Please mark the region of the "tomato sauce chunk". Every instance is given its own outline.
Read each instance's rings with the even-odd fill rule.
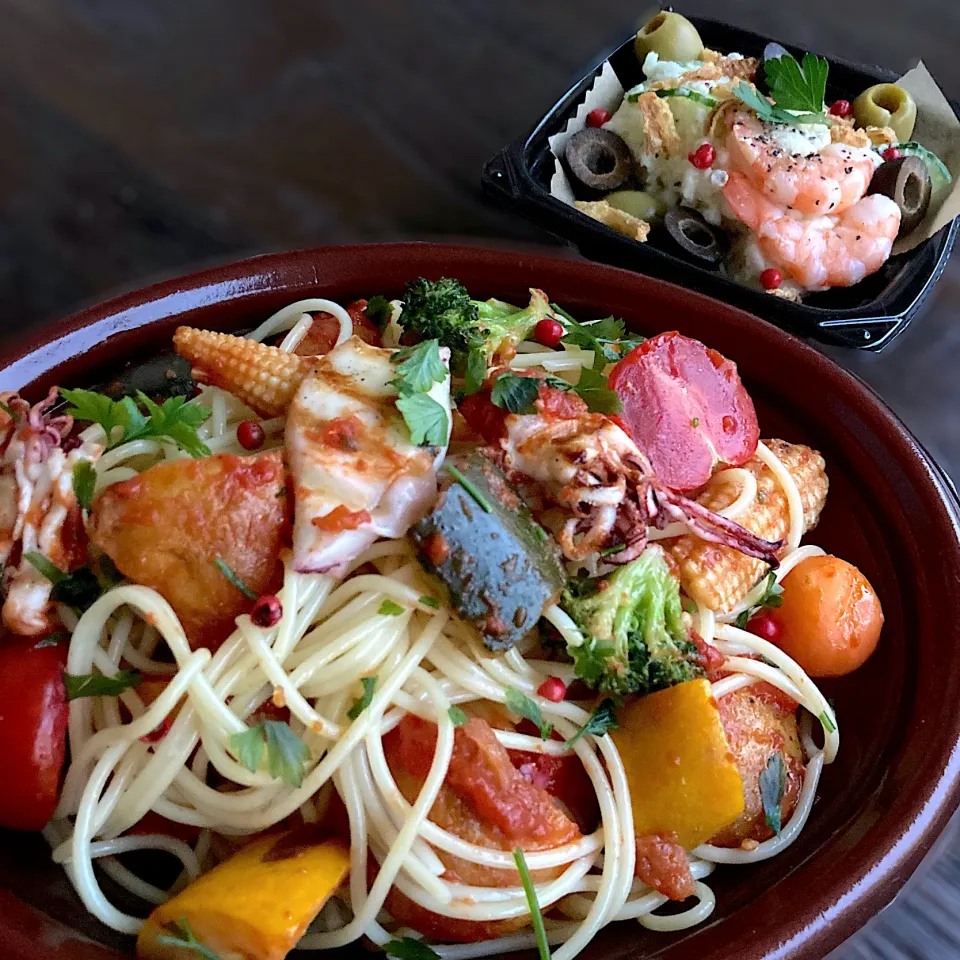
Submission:
[[[340,333],[340,323],[332,314],[321,312],[314,316],[311,326],[294,351],[299,356],[321,356],[330,352],[335,345]],[[367,317],[365,312],[367,304],[367,300],[357,300],[349,304],[346,309],[353,322],[353,334],[365,342],[374,346],[382,346],[380,334],[375,326]]]
[[[735,364],[696,340],[669,331],[647,340],[616,365],[608,378],[610,387],[619,395],[623,412],[615,418],[646,455],[660,482],[679,491],[690,491],[706,483],[718,462],[738,466],[753,458],[759,441],[759,427],[753,403],[740,381]]]
[[[635,874],[641,881],[672,900],[681,901],[694,894],[695,882],[690,870],[689,860],[686,851],[677,841],[677,836],[672,831],[662,835],[655,834],[636,837],[636,859]]]

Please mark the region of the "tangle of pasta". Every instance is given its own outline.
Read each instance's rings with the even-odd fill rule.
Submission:
[[[502,705],[509,687],[528,695],[564,740],[572,736],[590,716],[581,704],[545,700],[536,690],[549,675],[573,681],[573,665],[528,659],[516,650],[492,654],[450,609],[423,602],[431,587],[406,539],[372,545],[342,578],[284,570],[281,621],[272,628],[259,628],[245,615],[217,652],[191,648],[175,612],[156,591],[130,583],[111,589],[78,619],[65,608],[61,613],[71,634],[67,673],[115,672],[127,668],[170,678],[164,692],[147,706],[133,688],[116,697],[79,699],[70,706],[69,735],[71,759],[57,813],[44,834],[90,913],[114,930],[135,935],[144,921],[115,907],[100,884],[99,871],[149,904],[160,904],[171,894],[134,874],[121,858],[139,849],[161,851],[179,860],[183,870],[173,892],[220,860],[227,838],[256,834],[297,813],[308,823],[320,820],[335,790],[346,807],[351,832],[349,885],[330,900],[299,946],[310,951],[334,948],[365,938],[382,945],[392,939],[382,907],[394,886],[419,906],[442,916],[483,922],[529,916],[530,906],[522,888],[473,886],[447,880],[438,850],[494,870],[514,870],[511,853],[471,843],[431,822],[429,813],[446,774],[455,736],[449,708],[481,701]],[[535,886],[556,960],[570,960],[609,922],[633,919],[652,931],[680,930],[701,923],[714,911],[715,897],[705,881],[717,864],[756,862],[777,854],[796,839],[810,813],[820,773],[837,755],[840,737],[831,706],[805,672],[776,646],[733,625],[738,615],[756,603],[765,588],[761,583],[736,609],[721,617],[701,606],[693,616],[700,636],[724,655],[726,676],[712,684],[716,699],[763,680],[801,704],[806,768],[798,805],[780,834],[747,850],[701,845],[690,853],[696,904],[682,912],[658,913],[667,898],[637,880],[630,790],[616,746],[610,737],[580,737],[574,747],[596,794],[601,820],[596,831],[567,845],[525,855],[530,869],[559,868],[554,879]],[[296,788],[237,762],[230,750],[230,737],[247,729],[245,721],[270,698],[289,707],[291,727],[311,750],[302,785]],[[437,724],[436,746],[429,772],[415,803],[403,797],[384,755],[382,739],[408,712]],[[98,492],[163,460],[187,456],[168,443],[150,438],[118,446],[103,455],[96,467]],[[213,453],[240,453],[236,425],[255,416],[233,396],[215,387],[204,387],[196,401],[213,410],[199,434]],[[341,322],[340,343],[353,332],[349,314],[334,302],[312,298],[281,310],[250,335],[259,340],[288,331],[281,347],[292,351],[310,324],[306,311],[326,310]],[[799,545],[804,515],[795,482],[769,449],[761,445],[757,455],[773,473],[791,509],[787,551],[777,572],[777,580],[820,548]],[[525,342],[510,366],[562,375],[594,362],[592,353],[574,348],[550,350]],[[434,945],[438,955],[459,960],[533,947],[535,934],[528,930],[481,943]],[[126,834],[149,811],[201,829],[193,845],[170,836]],[[737,499],[721,512],[734,519],[753,504],[758,485],[750,470],[730,469],[721,478],[740,487]],[[495,735],[506,748],[559,755],[563,743],[499,729]],[[361,678],[373,674],[380,678],[370,704],[352,722],[347,716]],[[545,614],[565,639],[576,635],[576,626],[558,606]],[[283,442],[284,419],[262,420],[267,450]],[[671,524],[650,539],[688,533],[685,524]],[[207,785],[212,770],[235,788],[228,792]],[[398,617],[378,612],[386,598],[404,609]],[[164,723],[170,727],[159,743],[141,740]],[[810,735],[813,718],[823,725],[823,747]],[[380,867],[368,888],[369,857]],[[398,330],[393,322],[385,335],[395,343]]]

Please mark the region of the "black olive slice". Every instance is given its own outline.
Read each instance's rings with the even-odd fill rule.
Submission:
[[[901,222],[898,236],[908,235],[923,219],[929,207],[932,189],[929,169],[922,159],[916,156],[904,156],[898,159],[885,161],[875,171],[868,189],[868,194],[882,194],[892,199],[901,210]]]
[[[625,142],[614,132],[597,128],[586,128],[571,137],[567,143],[565,155],[571,174],[582,184],[591,190],[607,192],[618,189],[629,179],[633,166],[630,152]]]
[[[699,259],[717,265],[722,259],[728,247],[726,235],[705,221],[701,215],[695,211],[684,208],[676,208],[668,211],[665,217],[665,226],[673,240],[686,252]]]

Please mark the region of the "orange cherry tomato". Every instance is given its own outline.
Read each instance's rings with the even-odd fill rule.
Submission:
[[[876,647],[884,620],[881,604],[869,581],[855,566],[835,556],[826,555],[809,558],[799,563],[783,580],[782,605],[770,615],[782,629],[777,645],[792,657],[813,677],[842,676],[864,664]]]

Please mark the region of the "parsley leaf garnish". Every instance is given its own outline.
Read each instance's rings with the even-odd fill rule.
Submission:
[[[451,706],[448,710],[448,716],[454,726],[457,727],[464,725],[467,721],[467,717],[463,710],[455,706]]]
[[[381,604],[377,613],[382,616],[401,616],[407,609],[387,597]]]
[[[399,960],[439,960],[439,955],[431,948],[420,940],[408,936],[392,940],[384,946],[384,953]]]
[[[83,566],[70,573],[63,571],[42,554],[34,551],[24,553],[24,558],[53,585],[50,596],[53,600],[84,611],[92,605],[101,595],[105,589],[92,569],[88,566]]]
[[[470,347],[467,357],[465,373],[464,392],[467,395],[478,392],[482,387],[486,377],[487,365],[487,359],[486,350],[481,346]]]
[[[542,915],[535,889],[522,849],[518,847],[513,852],[515,862],[527,900],[538,949],[540,960],[550,960],[550,950]]]
[[[413,347],[406,347],[395,351],[390,360],[396,365],[399,376],[392,384],[402,393],[424,393],[430,390],[434,382],[442,382],[446,376],[446,370],[440,357],[438,340],[434,339],[424,341]]]
[[[210,409],[196,404],[189,404],[184,396],[170,397],[159,406],[141,391],[137,392],[137,400],[146,407],[149,415],[143,413],[133,398],[128,396],[116,402],[106,395],[90,390],[60,388],[60,395],[72,405],[65,412],[76,419],[100,424],[107,436],[107,449],[138,439],[166,437],[175,441],[176,445],[194,457],[208,456],[211,450],[197,438],[197,429],[211,414]],[[118,427],[121,431],[115,436]]]
[[[95,470],[91,462],[87,460],[81,460],[74,466],[72,482],[74,492],[81,507],[85,510],[89,510],[92,504],[97,479]]]
[[[401,395],[396,402],[396,406],[404,418],[410,430],[412,443],[418,446],[445,446],[448,440],[449,424],[447,413],[443,406],[425,392],[408,395]]]
[[[137,670],[122,670],[111,676],[97,673],[78,675],[63,673],[63,679],[68,701],[93,696],[117,696],[126,690],[137,687],[143,679]]]
[[[603,736],[610,730],[615,730],[619,728],[615,712],[615,705],[612,699],[606,698],[593,710],[585,723],[565,744],[565,749],[569,750],[580,739],[586,735]]]
[[[239,763],[251,772],[258,771],[266,746],[267,765],[271,775],[294,787],[300,787],[303,781],[304,768],[309,756],[309,751],[305,743],[295,734],[286,722],[271,720],[266,720],[254,727],[231,736],[231,747]]]
[[[621,411],[622,405],[618,394],[609,388],[607,379],[600,370],[587,368],[583,368],[577,384],[573,386],[574,392],[584,400],[590,412],[605,414],[617,413]]]
[[[215,565],[223,576],[238,590],[248,599],[253,600],[257,600],[258,596],[251,588],[247,586],[231,567],[218,555],[214,561]]]
[[[506,410],[510,413],[520,415],[531,414],[536,410],[534,405],[539,395],[541,379],[530,377],[523,377],[513,374],[504,373],[499,375],[493,385],[491,392],[491,400],[494,405]],[[565,388],[569,389],[569,384],[565,384]]]
[[[375,692],[378,681],[378,675],[359,678],[363,688],[363,693],[361,697],[355,701],[353,705],[348,711],[347,715],[349,719],[356,720],[365,709],[370,706]]]
[[[181,917],[179,921],[169,924],[165,928],[170,935],[162,935],[157,937],[157,943],[195,952],[205,960],[223,960],[219,955],[196,939],[188,922],[185,918]]]
[[[827,61],[807,52],[804,57],[802,65],[789,54],[776,58],[767,59],[763,65],[774,104],[746,82],[741,81],[733,91],[735,96],[757,113],[759,118],[768,122],[792,125],[813,123],[831,125],[831,119],[824,114],[824,100],[829,66]]]
[[[564,321],[565,334],[561,342],[594,352],[595,356],[593,365],[595,370],[602,370],[606,364],[616,362],[642,342],[643,338],[626,336],[624,321],[612,316],[583,325],[555,303],[551,307]]]
[[[393,310],[391,303],[386,298],[381,295],[375,295],[368,300],[364,312],[366,317],[377,327],[382,330],[391,319]]]
[[[544,720],[539,706],[530,698],[516,688],[506,687],[505,702],[508,710],[529,721],[539,728],[541,739],[549,739],[553,730],[553,724]]]
[[[411,442],[417,445],[442,446],[447,443],[449,434],[449,421],[445,408],[428,394],[432,386],[445,380],[447,372],[440,355],[438,340],[430,339],[415,346],[396,350],[391,359],[397,366],[398,377],[389,384],[398,390],[397,409],[402,414],[411,434]]]
[[[438,610],[440,609],[440,602],[434,597],[427,595],[423,595],[418,598],[419,603],[430,608]]]
[[[765,769],[760,773],[759,782],[760,791],[766,824],[777,836],[781,831],[781,806],[786,786],[786,769],[782,752],[778,751],[768,759]]]

